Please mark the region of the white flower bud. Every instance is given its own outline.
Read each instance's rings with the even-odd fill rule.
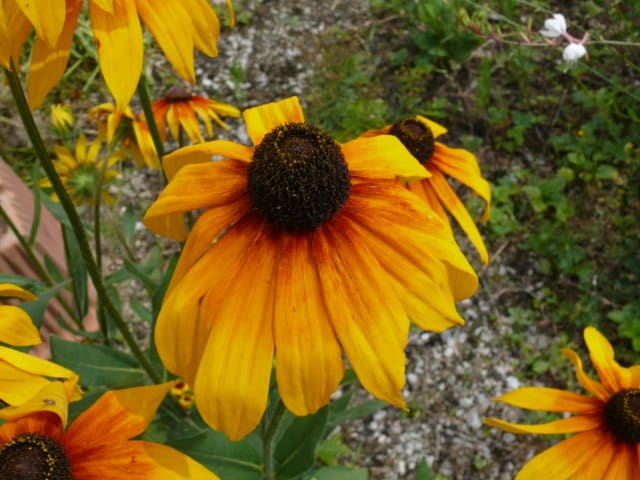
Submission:
[[[568,63],[572,64],[576,62],[580,58],[584,56],[587,52],[586,48],[582,44],[576,43],[569,43],[563,52],[563,59]]]
[[[545,20],[544,27],[540,32],[540,34],[546,37],[551,38],[556,38],[563,35],[566,31],[566,24],[564,16],[561,14],[554,14],[553,18]]]

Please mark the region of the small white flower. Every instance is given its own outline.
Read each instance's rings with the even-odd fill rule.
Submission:
[[[566,62],[570,64],[574,64],[578,59],[584,56],[587,52],[586,48],[582,44],[578,43],[569,43],[563,52],[563,58]]]
[[[540,34],[546,37],[551,38],[556,38],[562,36],[566,33],[566,24],[564,16],[561,14],[553,14],[553,18],[545,20],[544,27],[540,32]]]

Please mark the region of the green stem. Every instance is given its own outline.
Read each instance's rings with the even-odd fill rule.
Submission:
[[[273,455],[272,451],[273,447],[273,441],[278,427],[286,411],[285,405],[279,397],[275,409],[263,438],[263,459],[264,463],[263,480],[275,480],[275,474],[273,462]]]
[[[127,326],[120,313],[111,300],[97,268],[96,263],[91,252],[88,240],[81,220],[73,204],[53,165],[30,110],[14,65],[9,69],[4,69],[18,111],[27,133],[31,141],[34,151],[47,175],[59,199],[61,205],[65,211],[77,240],[81,256],[85,262],[87,270],[94,284],[98,297],[122,334],[125,341],[141,366],[155,383],[161,383],[160,377],[142,351]]]
[[[145,117],[159,159],[161,160],[164,155],[164,148],[153,113],[151,105],[151,101],[145,76],[142,73],[137,88],[137,92]]]
[[[101,198],[104,181],[105,172],[108,167],[108,158],[110,154],[110,148],[106,153],[107,158],[103,160],[99,177],[96,184],[94,202],[94,238],[96,266],[99,277],[102,278],[102,257],[101,234],[101,217],[100,213],[101,205]],[[105,345],[110,345],[109,332],[104,307],[100,299],[98,299],[97,311],[100,328]]]
[[[40,278],[48,287],[52,287],[55,283],[48,274],[33,251],[32,246],[25,239],[15,224],[1,205],[0,206],[0,217],[4,221],[15,236],[28,257],[36,272]],[[80,324],[79,320],[76,318],[72,308],[60,293],[56,293],[57,300],[65,311],[77,325]]]

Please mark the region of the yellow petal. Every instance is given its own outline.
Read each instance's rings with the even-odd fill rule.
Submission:
[[[345,212],[368,230],[382,239],[419,265],[424,265],[423,269],[428,269],[427,264],[435,260],[443,263],[447,267],[448,281],[454,300],[459,301],[474,294],[478,286],[478,278],[452,237],[449,230],[438,216],[413,194],[397,183],[390,181],[386,182],[364,183],[352,185],[350,197]],[[411,245],[402,244],[398,239],[402,232],[403,237],[412,239]]]
[[[143,158],[144,164],[151,168],[158,170],[160,169],[160,161],[152,138],[147,125],[143,122],[135,119],[132,123],[134,134],[140,154]]]
[[[484,221],[488,219],[490,214],[491,192],[489,183],[482,177],[476,157],[471,153],[464,149],[450,148],[436,141],[434,153],[429,163],[433,165],[447,175],[454,178],[470,188],[485,201],[486,207],[479,221]]]
[[[592,327],[586,327],[584,331],[584,339],[588,349],[592,363],[605,387],[611,393],[617,392],[629,386],[620,381],[621,374],[619,365],[614,359],[614,351],[607,339],[596,329]]]
[[[200,258],[191,258],[186,262],[193,263],[188,269],[182,267],[182,257],[179,263],[179,276],[173,279],[164,301],[156,324],[155,335],[156,346],[163,363],[168,370],[187,379],[189,383],[193,385],[198,367],[209,335],[215,311],[209,312],[203,307],[207,305],[211,308],[220,301],[230,281],[241,264],[243,256],[253,240],[254,235],[250,228],[241,228],[247,223],[241,220],[216,243],[215,248],[211,249]],[[205,227],[210,219],[203,214],[204,222],[197,222],[197,228]],[[188,256],[195,247],[189,246]]]
[[[277,384],[282,400],[290,411],[300,416],[314,413],[329,402],[330,395],[336,391],[344,373],[344,366],[341,356],[341,350],[329,320],[329,313],[322,297],[322,289],[311,253],[310,247],[311,233],[292,236],[284,233],[281,237],[281,246],[279,267],[275,277],[277,282],[274,321]]]
[[[617,443],[615,450],[615,454],[608,466],[607,470],[602,476],[603,480],[634,480],[640,478],[640,464],[638,461],[637,445],[627,445],[623,443]]]
[[[63,425],[67,423],[68,407],[68,399],[67,392],[64,385],[59,382],[46,382],[37,391],[34,395],[21,404],[0,409],[0,418],[7,420],[11,420],[22,417],[31,413],[36,412],[48,411],[53,413],[59,417]]]
[[[609,439],[599,429],[582,432],[562,441],[538,455],[528,462],[518,474],[515,480],[539,480],[545,478],[554,479],[569,479],[594,458]]]
[[[153,478],[165,480],[189,480],[193,479],[204,480],[219,480],[218,476],[188,456],[181,452],[165,445],[149,442],[132,442],[130,443],[142,444],[145,457],[149,457],[148,463],[151,469],[147,478]]]
[[[0,2],[0,63],[5,69],[10,69],[12,61],[17,68],[19,66],[20,54],[21,49],[32,27],[29,20],[15,2]]]
[[[276,102],[265,104],[245,110],[243,116],[249,136],[256,147],[260,143],[265,135],[277,127],[287,123],[304,123],[304,115],[297,97],[289,97],[289,98]]]
[[[389,275],[389,279],[409,318],[421,328],[426,330],[440,332],[455,325],[462,325],[464,321],[457,312],[454,300],[448,284],[446,266],[435,259],[430,262],[417,263],[406,257],[403,252],[398,250],[381,238],[366,231],[355,222],[353,226],[367,241],[367,245],[375,255],[381,265]],[[404,232],[393,232],[397,242],[409,246],[415,242],[411,237],[403,237]]]
[[[386,135],[371,137],[362,137],[341,145],[342,151],[348,164],[350,175],[367,178],[382,178],[393,179],[397,177],[402,177],[408,180],[415,180],[429,177],[430,173],[416,160],[395,136]]]
[[[489,259],[487,250],[481,235],[479,231],[465,206],[451,187],[446,179],[439,170],[433,169],[431,178],[425,180],[431,186],[446,209],[452,214],[471,241],[478,252],[481,260],[483,264],[487,264]]]
[[[15,346],[29,346],[42,343],[37,329],[33,323],[29,315],[19,307],[7,305],[0,305],[0,342]]]
[[[142,32],[134,0],[113,0],[113,15],[90,3],[90,18],[98,53],[100,68],[106,83],[115,100],[116,108],[121,111],[125,109],[134,93],[142,70],[143,54],[143,45]]]
[[[50,45],[54,45],[57,42],[65,20],[65,0],[15,0],[34,28],[38,37],[42,39]]]
[[[194,46],[193,31],[191,19],[182,2],[143,0],[136,0],[137,9],[142,19],[169,61],[180,76],[191,83],[195,83],[194,58],[193,52]]]
[[[274,270],[277,251],[277,247],[269,233],[263,230],[267,223],[256,215],[246,218],[244,224],[233,227],[247,229],[247,235],[253,235],[246,252],[233,277],[227,279],[229,287],[228,294],[221,299],[217,296],[213,306],[207,305],[208,299],[203,307],[215,318],[196,378],[194,389],[197,407],[204,420],[214,429],[223,431],[231,441],[240,440],[256,428],[266,408],[274,352],[273,321]]]
[[[404,350],[407,341],[409,322],[386,274],[366,245],[366,239],[359,236],[349,225],[350,221],[338,215],[315,232],[312,242],[312,250],[323,290],[324,301],[330,313],[330,319],[337,336],[362,385],[374,396],[402,408],[406,408],[401,391],[404,384],[405,359]]]
[[[174,238],[174,233],[167,231],[164,220],[167,215],[202,208],[220,206],[234,201],[246,194],[247,163],[235,160],[225,160],[225,161],[186,165],[181,169],[160,194],[158,198],[147,211],[142,221],[152,232]]]
[[[544,387],[523,387],[505,394],[497,398],[496,401],[522,408],[533,410],[539,410],[551,412],[570,412],[582,414],[588,414],[597,413],[602,410],[602,402],[594,398],[559,389]]]
[[[115,0],[91,0],[91,2],[106,12],[112,14],[113,12],[113,7],[114,9],[113,2]]]
[[[95,401],[93,405],[87,409],[70,425],[65,434],[66,442],[76,445],[78,450],[87,451],[105,444],[125,441],[140,434],[146,430],[162,400],[173,384],[173,382],[168,382],[163,384],[108,391]]]
[[[609,441],[603,443],[597,454],[590,461],[585,463],[581,469],[576,472],[576,477],[581,478],[605,480],[610,479],[621,480],[621,477],[611,477],[609,474],[611,465],[618,451],[625,452],[627,446],[617,441],[610,437]]]
[[[225,229],[234,224],[243,216],[248,212],[251,207],[251,201],[249,196],[242,196],[237,200],[219,208],[212,208],[202,213],[194,225],[186,241],[166,292],[167,297],[172,289],[212,245],[217,238]]]
[[[483,420],[485,424],[511,433],[520,434],[553,434],[572,433],[585,431],[597,428],[602,426],[603,420],[601,415],[593,415],[589,416],[573,416],[542,424],[533,425],[513,423],[494,418],[487,418]]]
[[[0,347],[0,361],[10,365],[23,371],[35,375],[44,376],[49,378],[62,379],[69,379],[77,375],[72,371],[67,369],[55,363],[5,347]]]
[[[38,300],[36,296],[30,292],[16,285],[8,283],[0,284],[0,297],[10,297],[17,298],[28,301],[33,301]]]
[[[175,110],[178,115],[179,122],[187,136],[192,143],[199,143],[204,141],[200,130],[200,126],[197,118],[193,110],[188,105],[182,104],[175,104]]]
[[[608,401],[610,395],[601,384],[593,380],[584,372],[581,359],[576,352],[570,349],[561,349],[561,353],[572,363],[576,371],[576,376],[580,384],[587,390],[603,402]]]
[[[418,115],[414,118],[426,125],[431,131],[435,139],[436,138],[446,133],[447,133],[447,129],[443,126],[434,121],[431,120],[423,116]]]
[[[162,161],[165,174],[169,182],[183,166],[188,164],[209,162],[213,160],[215,156],[232,159],[241,160],[247,162],[251,161],[253,154],[253,149],[227,140],[217,140],[213,141],[181,148],[164,157]]]
[[[33,49],[27,88],[29,107],[32,110],[39,108],[48,93],[61,79],[67,65],[77,19],[83,1],[73,1],[68,4],[63,28],[56,42],[51,44],[43,40],[37,40]]]
[[[214,57],[218,55],[217,45],[220,29],[218,17],[207,0],[193,0],[187,5],[187,10],[190,15],[193,26],[194,38],[195,47],[207,56]]]

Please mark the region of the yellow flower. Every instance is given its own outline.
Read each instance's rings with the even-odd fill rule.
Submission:
[[[65,429],[68,405],[59,384],[52,383],[47,389],[43,389],[36,400],[40,406],[30,412],[3,416],[11,420],[0,426],[0,478],[13,479],[26,478],[24,472],[33,472],[28,478],[90,480],[99,479],[122,480],[173,480],[188,479],[217,480],[217,476],[191,458],[168,446],[142,440],[130,440],[145,431],[171,384],[166,384],[111,391],[104,394]]]
[[[43,388],[53,382],[62,384],[68,398],[75,400],[81,399],[81,392],[77,387],[78,375],[71,371],[54,363],[0,345],[0,400],[15,409],[21,408]],[[41,342],[38,331],[25,311],[15,306],[5,305],[0,305],[0,342],[15,346],[31,346]],[[29,301],[37,300],[35,296],[29,292],[13,284],[0,284],[0,297],[14,297]],[[3,408],[0,412],[6,412]]]
[[[473,295],[478,279],[440,219],[418,198],[395,181],[396,174],[418,178],[429,175],[394,137],[385,135],[338,144],[329,135],[306,123],[296,97],[246,110],[243,115],[255,148],[220,140],[182,148],[165,157],[163,166],[170,181],[142,220],[152,231],[176,238],[182,234],[166,222],[175,213],[205,209],[190,232],[163,302],[154,337],[164,365],[191,384],[199,411],[208,424],[237,441],[255,428],[265,410],[274,355],[279,392],[287,408],[297,415],[311,414],[327,403],[344,374],[343,350],[364,387],[375,396],[403,408],[405,353],[410,318],[421,328],[438,331],[463,323],[453,302]],[[225,158],[211,162],[212,156]]]
[[[194,48],[211,57],[217,56],[217,40],[220,28],[218,19],[208,0],[89,0],[89,15],[97,50],[100,68],[106,83],[115,99],[118,110],[124,110],[134,93],[142,71],[143,59],[143,35],[140,19],[151,32],[163,52],[178,74],[191,83],[195,83]],[[73,35],[83,0],[5,0],[0,10],[0,61],[8,69],[10,59],[16,60],[19,56],[19,50],[25,39],[30,23],[36,31],[36,41],[33,49],[27,89],[30,108],[38,108],[51,88],[58,83],[64,72],[69,57]]]
[[[0,342],[6,343],[15,346],[30,346],[41,342],[38,331],[33,324],[28,314],[23,310],[16,306],[8,305],[0,305]],[[33,302],[37,297],[31,293],[15,285],[5,283],[0,285],[0,297],[12,297]]]
[[[486,208],[480,220],[485,221],[489,217],[491,194],[489,184],[482,176],[475,156],[464,149],[450,148],[434,139],[447,132],[446,128],[422,116],[415,116],[378,130],[366,132],[363,136],[367,137],[383,134],[389,134],[397,136],[418,161],[431,173],[430,177],[406,183],[408,188],[426,201],[433,210],[450,226],[445,209],[456,219],[479,253],[482,263],[488,263],[488,252],[480,234],[470,214],[449,183],[446,176],[454,178],[470,188],[486,202]]]
[[[220,116],[240,117],[240,111],[231,105],[218,102],[202,96],[194,95],[180,87],[174,87],[167,91],[163,98],[157,100],[152,103],[153,114],[161,136],[162,140],[166,142],[167,136],[166,131],[168,126],[174,141],[181,142],[181,129],[185,132],[192,143],[199,143],[204,142],[197,117],[201,119],[204,124],[207,137],[212,139],[213,133],[212,119],[221,127],[227,129],[227,125],[221,120]]]
[[[95,107],[89,111],[89,119],[96,122],[98,126],[99,136],[105,137],[109,146],[115,140],[119,145],[119,158],[126,158],[129,154],[138,167],[146,166],[156,170],[160,170],[160,162],[147,124],[143,115],[137,116],[128,106],[122,111],[118,111],[113,103],[105,102]]]
[[[74,122],[72,112],[70,106],[65,104],[52,104],[50,107],[51,117],[51,121],[54,128],[59,132],[64,132],[72,127]]]
[[[614,359],[614,351],[605,337],[593,327],[587,327],[584,331],[584,338],[590,354],[591,361],[601,381],[595,381],[584,372],[580,358],[572,349],[563,349],[562,353],[575,367],[577,380],[593,397],[557,389],[542,387],[527,387],[516,390],[499,397],[497,401],[522,408],[555,412],[571,412],[572,416],[539,425],[514,424],[494,418],[485,419],[486,424],[517,434],[535,433],[540,434],[575,434],[531,459],[517,475],[516,480],[548,478],[556,480],[574,479],[593,480],[619,480],[640,478],[640,364],[627,368],[620,366]]]
[[[87,149],[86,135],[81,135],[76,143],[75,156],[64,147],[59,145],[53,147],[58,159],[53,162],[62,182],[70,196],[76,205],[91,204],[95,202],[99,187],[102,201],[108,204],[113,203],[113,197],[104,187],[118,175],[117,171],[111,168],[119,159],[118,154],[111,154],[106,160],[98,159],[102,142],[102,137],[98,136]],[[45,178],[38,183],[42,188],[51,188],[50,180]],[[54,192],[51,198],[56,199],[57,197]]]

